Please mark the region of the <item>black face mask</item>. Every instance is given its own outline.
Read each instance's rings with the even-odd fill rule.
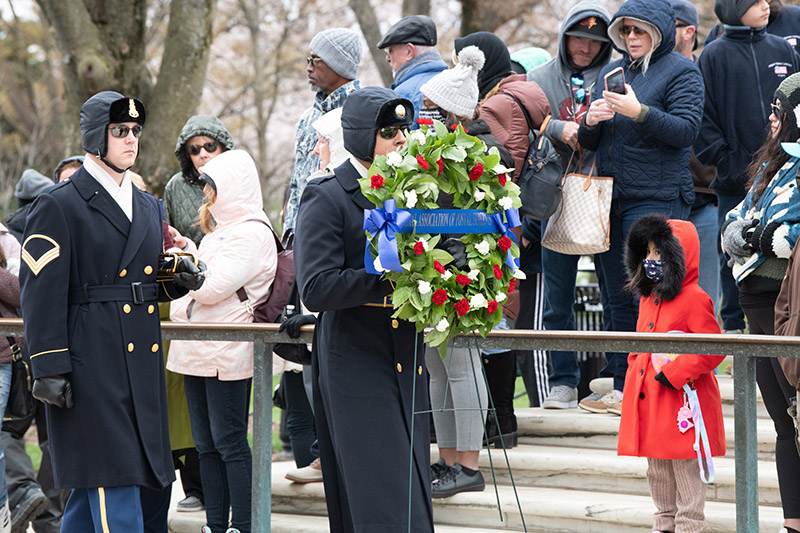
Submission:
[[[437,120],[445,124],[446,118],[442,113],[440,108],[426,109],[428,108],[421,108],[419,114],[419,119],[426,119]]]

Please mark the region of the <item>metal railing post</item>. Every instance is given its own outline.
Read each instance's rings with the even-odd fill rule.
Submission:
[[[272,354],[271,345],[257,338],[254,342],[253,411],[253,458],[252,499],[252,531],[259,532],[271,532],[271,471],[272,449],[272,411],[271,407],[272,375]]]
[[[751,533],[759,530],[758,470],[757,427],[756,387],[756,358],[741,350],[736,350],[734,354],[734,391],[735,473],[736,513],[737,533]]]

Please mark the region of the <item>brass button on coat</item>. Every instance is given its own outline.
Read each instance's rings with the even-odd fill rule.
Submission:
[[[127,275],[127,271],[128,270],[124,269],[119,273],[119,277],[125,277]]]
[[[144,268],[144,272],[146,275],[150,275],[153,271],[153,267],[148,265]]]
[[[392,322],[392,326],[395,330],[396,329],[399,327],[399,322],[397,319],[393,319]]]
[[[129,343],[127,347],[128,351],[131,352],[134,350],[134,345],[133,343]]]
[[[155,308],[155,306],[153,305],[149,305],[148,308],[148,313],[151,314],[154,312]]]
[[[422,368],[420,365],[418,368],[418,374],[421,375],[422,373]]]
[[[402,365],[399,363],[397,363],[396,367],[398,372],[401,373],[402,371]]]
[[[159,348],[159,346],[157,343],[152,345],[151,350],[153,353],[157,352]]]
[[[125,304],[123,307],[123,312],[127,314],[131,312],[131,307],[129,304]]]

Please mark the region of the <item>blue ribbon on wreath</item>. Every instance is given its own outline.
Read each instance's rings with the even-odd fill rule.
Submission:
[[[505,211],[507,223],[503,221],[503,215],[500,213],[494,213],[492,217],[496,226],[499,230],[499,233],[501,233],[510,239],[516,244],[517,242],[516,237],[510,229],[521,225],[517,208],[512,208]],[[510,247],[507,252],[506,263],[511,269],[516,270],[519,268],[519,261],[512,256]]]
[[[370,241],[377,234],[379,235],[378,242],[378,257],[384,269],[399,272],[403,272],[399,257],[395,233],[410,221],[412,215],[406,210],[398,210],[394,198],[384,201],[384,208],[377,208],[370,210],[365,210],[363,228],[370,233],[371,239],[367,241],[364,258],[366,271],[372,274],[382,274],[375,269],[370,251]]]

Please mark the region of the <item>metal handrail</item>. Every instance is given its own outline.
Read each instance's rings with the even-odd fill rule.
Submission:
[[[551,350],[662,353],[726,354],[734,356],[734,418],[737,533],[759,531],[758,506],[755,357],[800,357],[800,337],[783,337],[759,335],[732,335],[572,331],[494,330],[485,340],[478,337],[480,347],[529,350]],[[271,408],[272,370],[272,353],[266,346],[275,343],[308,343],[312,340],[313,326],[304,326],[299,339],[291,339],[284,333],[278,333],[279,324],[219,324],[162,322],[163,337],[167,340],[217,340],[254,342],[255,354],[262,354],[254,360],[253,500],[252,522],[254,531],[270,532],[271,498],[272,412]],[[22,319],[0,319],[0,335],[23,335]],[[454,340],[456,347],[474,346],[475,337],[461,336]]]

